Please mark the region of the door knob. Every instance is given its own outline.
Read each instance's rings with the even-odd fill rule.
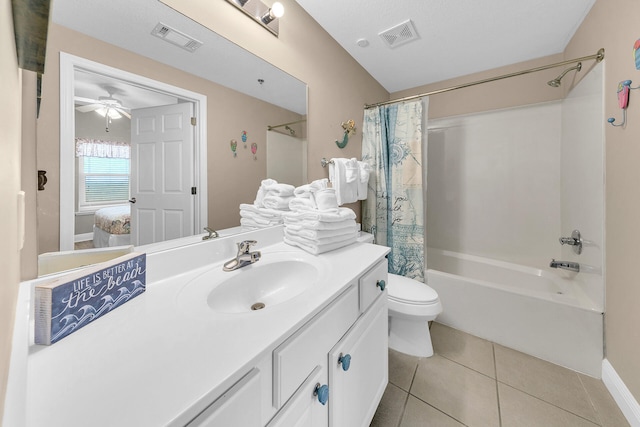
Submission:
[[[338,359],[338,364],[342,366],[343,371],[348,371],[350,366],[351,359],[351,355],[349,354],[344,355],[341,353]]]
[[[327,401],[328,401],[329,389],[328,385],[320,385],[320,383],[317,383],[314,390],[314,395],[317,396],[318,400],[322,405],[326,405]]]
[[[129,202],[135,204],[137,200],[136,199],[134,196],[133,198],[129,199]]]
[[[386,284],[385,280],[378,280],[376,284],[376,286],[380,288],[381,291],[384,291],[386,286]]]

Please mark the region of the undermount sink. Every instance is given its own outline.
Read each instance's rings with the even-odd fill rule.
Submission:
[[[318,259],[310,255],[297,252],[263,252],[262,257],[259,261],[231,272],[224,272],[221,267],[210,270],[190,282],[183,290],[179,298],[184,303],[200,306],[205,302],[208,309],[220,313],[250,313],[268,309],[291,300],[317,285],[325,274]]]

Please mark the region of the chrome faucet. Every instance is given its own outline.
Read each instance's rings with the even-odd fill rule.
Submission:
[[[580,264],[576,262],[564,261],[557,261],[553,258],[550,264],[550,267],[554,268],[558,268],[565,269],[570,271],[579,272],[580,270]]]
[[[255,245],[258,242],[254,240],[248,240],[237,243],[238,250],[237,254],[235,258],[227,262],[223,266],[223,271],[233,271],[237,269],[241,268],[247,265],[252,264],[260,260],[261,254],[259,251],[250,251],[251,246]]]
[[[208,232],[208,235],[202,237],[202,240],[206,240],[215,238],[219,237],[219,235],[216,231],[209,227],[204,227],[204,230]]]

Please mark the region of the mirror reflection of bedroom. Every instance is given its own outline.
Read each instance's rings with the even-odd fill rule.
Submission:
[[[75,200],[74,250],[123,246],[133,244],[131,237],[131,124],[131,109],[179,102],[176,98],[168,99],[166,95],[131,86],[123,82],[106,77],[76,70],[74,87],[75,109]],[[130,100],[133,95],[136,99],[135,104]]]

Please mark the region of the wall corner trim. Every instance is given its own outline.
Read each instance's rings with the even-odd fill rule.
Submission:
[[[631,393],[608,360],[603,358],[602,367],[602,380],[629,423],[633,427],[640,427],[640,405]]]

